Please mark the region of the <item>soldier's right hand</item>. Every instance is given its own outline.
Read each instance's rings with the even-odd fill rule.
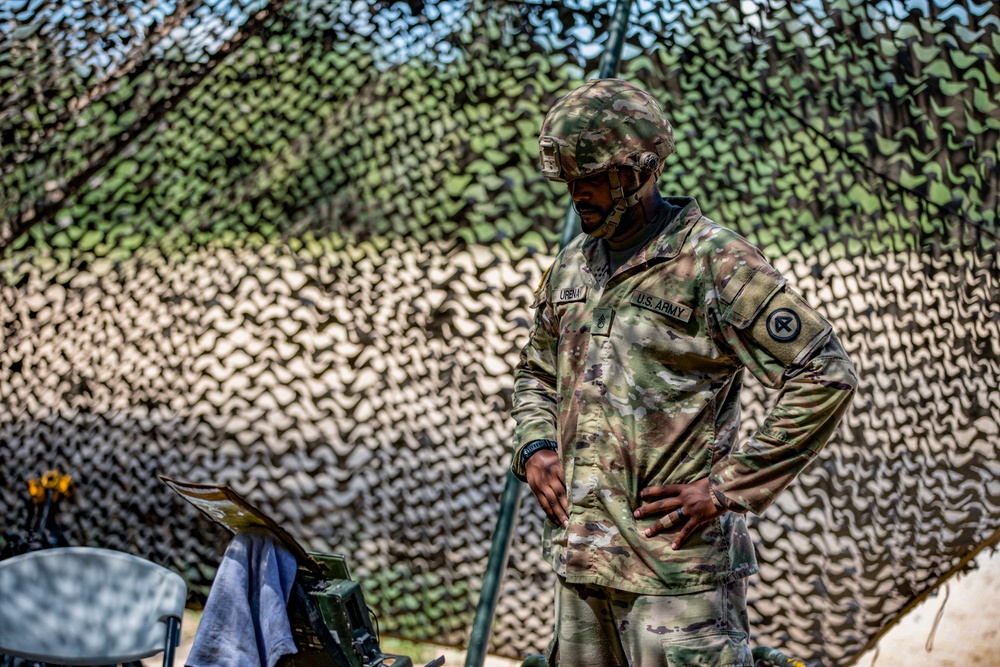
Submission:
[[[559,456],[555,451],[543,449],[531,455],[525,463],[525,471],[528,484],[549,520],[558,525],[568,526],[568,502],[563,467]]]

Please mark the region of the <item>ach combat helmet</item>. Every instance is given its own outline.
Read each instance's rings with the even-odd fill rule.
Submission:
[[[539,139],[542,175],[553,181],[568,182],[604,172],[608,173],[615,206],[592,236],[605,239],[612,235],[626,209],[636,204],[656,181],[662,171],[665,158],[675,151],[673,132],[669,122],[652,96],[641,88],[621,79],[598,79],[589,81],[556,102],[544,119]],[[619,179],[617,168],[631,168],[649,177],[633,195],[626,195]]]

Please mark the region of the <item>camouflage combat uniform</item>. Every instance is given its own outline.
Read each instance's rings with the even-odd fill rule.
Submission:
[[[804,302],[751,244],[737,234],[703,217],[694,199],[669,198],[665,201],[682,209],[671,223],[611,276],[607,275],[606,243],[581,235],[560,253],[535,296],[536,317],[516,375],[513,412],[518,448],[540,439],[558,442],[569,496],[569,527],[547,528],[546,550],[556,572],[566,583],[596,585],[640,594],[673,595],[710,590],[757,572],[753,546],[741,512],[761,513],[826,443],[847,407],[856,382],[854,368],[827,322]],[[697,530],[677,552],[669,546],[680,525],[648,539],[642,532],[657,519],[633,519],[640,490],[653,485],[693,482],[707,476],[719,501],[732,510]],[[737,442],[743,367],[767,387],[782,390],[777,403],[756,433],[747,442]],[[523,480],[517,452],[512,471]]]
[[[567,484],[569,526],[546,527],[545,550],[561,584],[556,599],[575,599],[577,612],[559,611],[559,622],[573,626],[575,613],[589,615],[582,628],[609,621],[621,639],[626,616],[615,615],[613,600],[629,596],[687,596],[693,609],[722,594],[758,570],[743,511],[762,512],[823,447],[846,410],[856,383],[855,370],[828,323],[803,301],[749,241],[703,216],[694,198],[666,198],[670,208],[679,210],[664,228],[610,275],[608,242],[581,235],[560,252],[535,294],[536,317],[517,369],[512,414],[516,422],[513,473],[525,481],[520,452],[539,439],[557,442]],[[563,180],[587,175],[589,165],[615,166],[601,151],[608,142],[635,142],[636,132],[660,132],[640,160],[673,152],[673,132],[656,127],[658,109],[626,82],[604,80],[605,93],[586,86],[559,102],[570,130],[541,130],[557,135],[542,152],[543,173],[573,172]],[[718,505],[732,510],[698,528],[678,551],[669,548],[681,525],[647,538],[644,533],[659,517],[633,518],[641,490],[652,485],[688,483],[707,477]],[[760,428],[746,442],[738,442],[743,367],[767,387],[781,390],[775,405]],[[750,664],[745,633],[730,660],[716,649],[712,661],[702,662],[698,652],[665,664]],[[646,619],[645,625],[670,636],[672,619]],[[557,635],[573,642],[574,631],[563,626]],[[695,618],[689,627],[705,627],[716,622]],[[613,601],[599,608],[590,603],[603,596]]]
[[[746,579],[739,579],[707,591],[673,596],[640,595],[611,588],[561,582],[556,592],[556,610],[559,653],[563,656],[562,664],[568,667],[647,667],[654,665],[673,667],[699,667],[703,666],[748,667],[754,664],[749,644],[749,626],[746,604]]]

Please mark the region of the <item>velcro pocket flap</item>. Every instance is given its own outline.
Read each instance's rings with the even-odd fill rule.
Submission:
[[[681,632],[679,636],[660,640],[668,667],[752,667],[754,661],[749,643],[742,637],[738,638],[727,633],[715,633],[690,636],[688,633]]]
[[[723,303],[722,310],[723,318],[737,328],[743,329],[753,322],[768,303],[785,285],[785,280],[765,271],[752,269],[744,264],[735,273],[720,295],[720,299]]]

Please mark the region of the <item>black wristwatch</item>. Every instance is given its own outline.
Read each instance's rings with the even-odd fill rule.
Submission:
[[[521,470],[525,470],[525,466],[528,459],[534,454],[541,450],[545,450],[558,451],[558,446],[555,441],[547,440],[535,440],[528,444],[521,450],[519,463]]]

